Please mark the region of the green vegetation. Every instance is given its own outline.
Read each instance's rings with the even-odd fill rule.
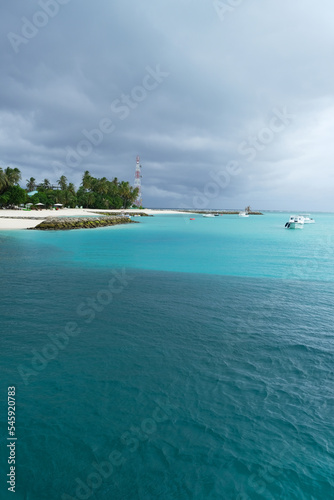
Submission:
[[[134,188],[127,182],[121,181],[120,183],[116,177],[111,182],[104,177],[99,179],[92,177],[88,171],[86,171],[83,176],[81,185],[77,192],[78,205],[90,208],[112,208],[116,209],[125,208],[129,208],[134,202],[138,194],[138,188]]]
[[[19,169],[7,167],[4,171],[1,167],[0,170],[0,206],[18,205],[26,202],[27,194],[25,190],[21,188],[18,184],[21,179],[21,173]]]
[[[68,183],[67,179],[63,174],[58,180],[56,185],[52,185],[48,179],[44,179],[41,183],[37,184],[36,179],[32,177],[26,181],[26,189],[20,188],[21,173],[19,169],[8,167],[4,170],[0,167],[0,206],[16,206],[22,204],[30,203],[34,206],[38,204],[42,204],[46,207],[50,207],[56,204],[61,204],[66,207],[73,208],[77,206],[81,206],[85,208],[106,209],[113,209],[128,208],[132,206],[138,194],[138,188],[133,188],[128,182],[120,181],[115,177],[111,182],[106,177],[98,178],[92,177],[88,170],[84,173],[81,185],[77,191],[73,183]],[[28,197],[28,192],[36,191],[34,195]]]

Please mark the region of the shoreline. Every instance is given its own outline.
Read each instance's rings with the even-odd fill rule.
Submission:
[[[152,216],[162,214],[181,214],[179,213],[189,214],[190,212],[179,211],[175,210],[144,209],[140,210],[136,209],[112,209],[108,210],[104,209],[83,209],[61,209],[60,210],[44,209],[36,211],[30,211],[11,209],[0,210],[0,230],[16,230],[33,229],[48,218],[81,217],[85,216],[89,217],[100,214],[102,218],[107,213],[118,215],[125,214],[137,214],[139,213]]]
[[[33,229],[44,221],[49,218],[55,219],[60,218],[80,217],[97,215],[102,217],[108,214],[116,216],[123,214],[150,216],[166,214],[167,215],[177,215],[181,214],[188,215],[196,215],[216,213],[220,215],[235,215],[239,213],[238,211],[216,210],[203,210],[153,209],[112,209],[108,210],[104,209],[89,209],[79,208],[77,209],[62,209],[58,210],[46,209],[30,211],[11,209],[0,210],[0,230],[16,230]],[[254,212],[249,215],[264,215],[260,212]]]

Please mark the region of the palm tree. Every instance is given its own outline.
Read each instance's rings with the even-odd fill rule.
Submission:
[[[36,188],[36,179],[32,177],[28,180],[26,180],[27,182],[26,186],[28,191],[30,192],[35,190]]]
[[[19,169],[17,168],[11,169],[13,168],[7,167],[4,171],[1,167],[0,170],[0,194],[4,193],[9,187],[13,186],[18,184],[21,178],[21,173]]]
[[[73,183],[69,183],[68,187],[67,188],[67,189],[70,193],[74,195],[76,194],[75,187]]]
[[[62,203],[65,205],[75,206],[76,202],[75,204],[76,199],[77,201],[75,187],[73,183],[69,183],[66,189],[67,190],[62,191]]]
[[[87,192],[87,207],[89,208],[93,208],[93,207],[95,200],[95,194],[93,192],[89,192],[88,194]]]
[[[88,170],[86,172],[85,170],[82,180],[82,185],[84,189],[89,190],[91,189],[92,182],[92,178]]]
[[[67,179],[65,175],[64,176],[63,174],[57,182],[61,189],[62,190],[66,190],[67,188]]]
[[[129,182],[122,181],[119,185],[119,195],[121,198],[123,203],[123,207],[126,208],[130,207],[136,198],[138,194],[138,188],[134,188],[130,186]]]
[[[104,177],[100,179],[97,179],[96,185],[94,190],[100,194],[105,194],[107,193],[109,188],[108,183],[110,182],[105,178],[107,177]]]
[[[0,168],[0,194],[2,194],[8,187],[8,179],[5,172],[4,172],[2,168]]]
[[[49,180],[48,179],[44,179],[42,183],[37,187],[39,187],[45,190],[47,190],[51,189],[51,184]]]
[[[17,168],[13,168],[7,167],[5,171],[5,173],[7,177],[9,186],[18,185],[18,184],[21,179],[21,173],[19,169]]]

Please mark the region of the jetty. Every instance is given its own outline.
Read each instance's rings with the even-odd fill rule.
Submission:
[[[28,229],[30,230],[62,230],[85,229],[112,226],[121,224],[138,223],[125,216],[109,216],[91,216],[77,217],[73,216],[65,217],[47,217],[40,223],[34,227]]]

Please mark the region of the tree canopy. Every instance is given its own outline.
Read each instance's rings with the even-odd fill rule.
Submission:
[[[11,169],[13,168],[7,167],[4,171],[1,167],[0,170],[0,194],[4,193],[7,189],[13,186],[18,184],[21,179],[21,173],[19,169],[17,168]]]
[[[32,177],[30,179],[26,181],[27,183],[26,185],[28,192],[32,192],[32,191],[36,190],[36,179]]]
[[[84,172],[80,186],[77,191],[73,183],[69,182],[64,174],[57,180],[57,185],[53,186],[49,179],[44,179],[38,184],[33,176],[26,180],[26,189],[20,188],[21,173],[19,169],[8,167],[4,170],[0,167],[0,206],[9,206],[27,203],[28,201],[35,205],[41,203],[47,207],[59,203],[67,207],[73,208],[77,206],[81,206],[87,208],[112,209],[128,208],[133,205],[138,195],[138,188],[135,188],[125,181],[120,181],[116,178],[110,181],[106,177],[98,178],[93,177],[88,170]],[[37,190],[36,194],[30,196],[26,193]]]

